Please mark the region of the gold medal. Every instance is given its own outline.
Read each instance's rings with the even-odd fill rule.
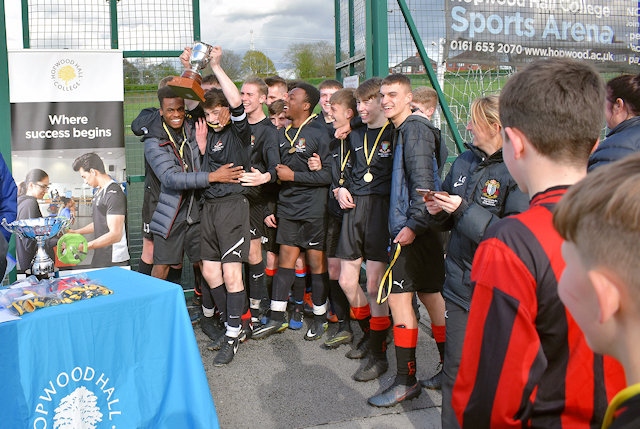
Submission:
[[[344,183],[344,179],[342,178],[340,178],[338,182],[341,187]]]
[[[285,130],[284,132],[285,136],[290,143],[291,147],[288,152],[290,154],[294,154],[296,151],[295,143],[297,140],[300,133],[302,129],[306,124],[317,116],[317,114],[313,114],[306,119],[305,120],[300,126],[297,131],[293,139],[289,137],[288,132],[292,127],[292,124],[288,125]]]
[[[367,140],[367,136],[366,131],[364,137],[364,142],[363,147],[364,145],[365,160],[368,167],[370,166],[371,162],[376,150],[379,141],[384,131],[390,122],[388,120],[378,133],[373,146],[369,152]],[[368,168],[368,172],[363,175],[363,180],[368,183],[372,182],[373,176]]]

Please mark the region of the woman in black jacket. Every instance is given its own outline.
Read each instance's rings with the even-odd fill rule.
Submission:
[[[424,197],[431,224],[435,229],[451,231],[445,262],[446,276],[443,291],[447,309],[445,354],[442,373],[439,380],[435,377],[422,382],[424,388],[436,388],[442,385],[442,427],[456,427],[457,423],[451,407],[451,393],[459,365],[472,293],[470,274],[474,254],[487,228],[501,218],[525,210],[528,205],[528,197],[518,189],[503,160],[501,127],[498,108],[498,96],[493,95],[476,99],[471,106],[471,118],[467,126],[473,137],[473,144],[455,160],[443,184],[443,193],[430,193]]]
[[[38,218],[43,217],[39,206],[38,199],[42,199],[49,189],[50,181],[48,174],[44,171],[40,169],[32,169],[27,174],[24,182],[20,183],[18,191],[17,208],[17,220],[25,219]],[[37,244],[35,240],[16,235],[16,251],[18,270],[21,272],[31,268],[31,263],[37,251]],[[53,260],[53,247],[55,240],[49,240],[44,248]]]
[[[640,74],[636,75],[625,74],[614,78],[607,82],[607,95],[605,109],[605,114],[607,126],[610,130],[605,139],[597,148],[590,157],[588,170],[591,171],[598,167],[615,161],[640,150]]]

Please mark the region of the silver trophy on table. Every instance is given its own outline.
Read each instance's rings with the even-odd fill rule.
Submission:
[[[38,248],[31,264],[31,273],[39,278],[48,278],[53,277],[55,268],[54,262],[45,250],[45,244],[48,239],[56,235],[60,232],[69,227],[71,219],[63,217],[44,217],[40,218],[22,219],[8,223],[4,218],[1,223],[3,227],[12,233],[16,234],[28,239],[36,240]]]

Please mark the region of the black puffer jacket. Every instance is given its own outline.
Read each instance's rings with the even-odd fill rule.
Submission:
[[[528,196],[521,192],[504,164],[501,149],[488,157],[481,150],[467,144],[468,150],[459,155],[453,164],[443,183],[443,190],[462,197],[462,202],[456,211],[451,214],[442,211],[434,216],[429,216],[429,223],[435,230],[452,230],[445,261],[446,277],[443,289],[443,296],[469,311],[472,292],[470,278],[471,267],[476,249],[488,227],[503,217],[523,211],[528,208]]]

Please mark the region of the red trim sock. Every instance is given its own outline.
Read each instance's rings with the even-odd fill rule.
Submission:
[[[370,327],[369,350],[374,357],[378,359],[386,359],[387,340],[386,340],[389,327],[391,326],[391,322],[388,316],[380,317],[382,316],[372,316],[369,321]]]
[[[409,329],[402,325],[397,325],[393,327],[397,364],[397,369],[396,382],[406,385],[414,385],[417,381],[415,376],[416,372],[416,348],[418,336],[418,328]]]
[[[440,362],[442,363],[444,359],[444,346],[446,339],[446,325],[436,325],[432,324],[431,327],[433,335],[437,345],[440,357]]]

